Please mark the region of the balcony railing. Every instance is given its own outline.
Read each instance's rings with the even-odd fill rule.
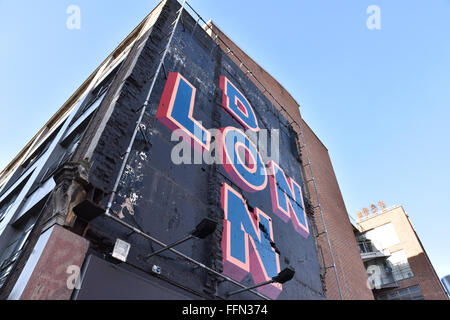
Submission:
[[[367,261],[378,258],[386,258],[390,256],[390,254],[389,250],[385,249],[381,250],[376,249],[376,248],[371,241],[363,241],[358,243],[359,248],[362,260]]]
[[[399,287],[398,283],[396,281],[391,269],[386,267],[378,266],[380,267],[376,268],[370,272],[368,268],[367,272],[368,270],[368,277],[371,284],[373,290],[380,290]]]

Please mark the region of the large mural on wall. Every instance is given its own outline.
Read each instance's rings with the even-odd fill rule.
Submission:
[[[183,15],[184,27],[177,29],[164,64],[164,71],[157,80],[135,144],[121,180],[118,194],[112,208],[122,218],[167,244],[175,241],[190,231],[203,218],[208,217],[218,221],[216,232],[206,240],[183,243],[178,250],[247,286],[269,281],[287,266],[296,270],[294,278],[283,285],[275,283],[258,288],[259,292],[273,299],[323,299],[319,262],[314,238],[311,234],[311,223],[306,213],[303,182],[293,131],[289,123],[247,76],[217,45],[202,29],[192,32],[195,23],[189,15]],[[217,279],[210,282],[211,275],[182,263],[167,252],[151,259],[168,277],[200,292],[207,290],[220,295],[237,288]],[[129,260],[145,269],[147,265],[142,256],[149,252],[149,243],[136,235],[121,235],[132,244]],[[240,298],[255,298],[250,294],[244,294]],[[150,245],[151,252],[159,247]],[[142,148],[144,142],[150,147]]]
[[[235,184],[248,192],[256,193],[265,189],[269,178],[273,213],[285,222],[291,222],[302,237],[307,238],[309,234],[308,222],[304,206],[302,188],[291,177],[287,177],[278,164],[271,160],[268,164],[269,174],[263,159],[256,146],[242,129],[260,131],[254,109],[245,97],[227,77],[220,76],[220,87],[223,91],[222,106],[236,122],[237,127],[220,128],[216,137],[217,150],[220,154],[219,162]],[[222,247],[224,274],[240,281],[250,272],[256,284],[266,282],[280,273],[279,256],[272,245],[273,241],[273,231],[271,218],[257,207],[250,213],[245,200],[240,193],[225,182],[222,184],[221,201],[224,212],[224,224],[222,236]],[[156,116],[159,121],[173,131],[177,131],[179,135],[188,145],[192,145],[198,152],[211,151],[211,134],[193,117],[196,89],[187,79],[177,72],[170,72],[160,102]],[[257,288],[271,298],[277,298],[283,287],[276,283]]]

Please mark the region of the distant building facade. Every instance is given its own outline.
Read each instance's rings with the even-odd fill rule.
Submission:
[[[368,276],[368,286],[372,288],[376,300],[436,300],[447,299],[444,289],[403,207],[399,205],[388,209],[381,201],[379,208],[371,205],[372,213],[368,215],[368,210],[362,210],[362,214],[358,213],[357,227],[355,233],[360,251]]]
[[[450,275],[449,275],[445,276],[445,277],[441,279],[443,285],[446,291],[448,296],[450,296]]]

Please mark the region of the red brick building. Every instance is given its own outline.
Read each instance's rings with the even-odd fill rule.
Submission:
[[[402,206],[397,206],[367,215],[359,215],[357,236],[359,243],[362,258],[366,266],[369,277],[369,282],[373,288],[375,298],[379,300],[415,299],[436,300],[447,300],[448,298],[440,281],[417,234],[416,233],[406,212]]]

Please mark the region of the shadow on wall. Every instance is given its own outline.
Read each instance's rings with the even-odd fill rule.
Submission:
[[[436,274],[427,257],[424,253],[420,253],[419,255],[408,257],[407,261],[397,263],[389,261],[389,259],[379,259],[378,261],[366,262],[369,280],[374,285],[382,289],[374,289],[374,294],[377,300],[446,300],[448,299],[442,286]]]

